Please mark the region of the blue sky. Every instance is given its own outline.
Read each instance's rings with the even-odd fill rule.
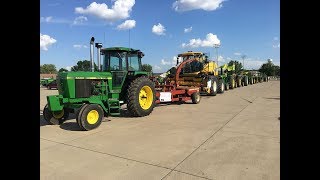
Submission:
[[[177,54],[190,50],[209,53],[212,60],[216,60],[218,50],[219,60],[219,66],[234,59],[242,62],[241,55],[246,55],[245,68],[250,69],[257,69],[270,58],[275,64],[280,65],[280,0],[101,0],[97,1],[85,0],[40,0],[40,64],[55,64],[57,69],[70,67],[76,65],[76,61],[89,59],[89,40],[93,35],[97,42],[103,43],[103,47],[121,46],[139,49],[145,53],[142,63],[153,65],[154,72],[163,72],[169,69],[173,64],[173,60]],[[220,44],[219,48],[215,49],[213,44]]]

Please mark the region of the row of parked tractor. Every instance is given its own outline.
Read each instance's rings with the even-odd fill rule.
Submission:
[[[78,71],[76,72],[59,72],[56,79],[58,91],[58,95],[47,96],[47,104],[43,110],[43,117],[50,125],[57,125],[61,124],[68,119],[70,113],[74,113],[80,129],[85,130],[91,130],[99,127],[104,117],[111,116],[121,116],[124,114],[134,117],[140,117],[150,115],[156,105],[162,103],[184,102],[189,101],[195,104],[199,103],[202,95],[214,96],[218,93],[223,93],[227,90],[260,82],[268,81],[268,77],[260,74],[254,74],[249,71],[242,71],[239,73],[235,73],[235,67],[226,65],[218,67],[216,63],[208,58],[204,53],[189,51],[178,55],[176,66],[159,76],[154,76],[149,72],[143,71],[141,61],[144,55],[141,50],[123,47],[118,47],[102,48],[102,43],[94,43],[94,36],[90,41],[90,50],[91,72]],[[97,57],[98,71],[94,71],[94,45],[97,49]],[[126,109],[122,108],[125,103]],[[101,55],[103,59],[101,63]]]

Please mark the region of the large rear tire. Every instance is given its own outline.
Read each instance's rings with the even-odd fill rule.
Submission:
[[[247,86],[248,84],[248,76],[244,76],[244,86]]]
[[[225,87],[224,82],[223,78],[222,80],[221,78],[218,83],[218,93],[222,93],[220,94],[224,93],[225,88],[223,87]]]
[[[153,110],[155,106],[155,102],[156,98],[155,94],[156,94],[154,83],[149,79],[145,77],[140,77],[131,82],[129,86],[127,96],[128,94],[128,97],[127,108],[130,114],[135,117],[141,117],[149,115]]]
[[[225,84],[225,91],[228,91],[230,86],[228,82]]]
[[[209,82],[211,82],[210,90],[211,91],[207,94],[211,96],[216,96],[216,95],[218,92],[218,81],[217,77],[213,76],[209,76],[208,81]]]
[[[242,86],[241,82],[241,78],[242,77],[238,76],[237,75],[236,80],[237,87],[241,87]]]
[[[201,99],[200,94],[199,92],[196,92],[191,95],[192,103],[194,104],[198,104],[199,103]]]
[[[83,112],[79,113],[79,121],[81,125],[80,128],[87,131],[94,129],[100,126],[104,115],[104,112],[100,105],[96,104],[89,104],[86,106],[81,107],[82,111]]]
[[[235,81],[234,76],[229,76],[230,89],[234,89],[236,85]]]
[[[59,125],[63,123],[69,116],[69,112],[65,109],[60,110],[62,111],[57,112],[53,112],[49,110],[48,105],[47,103],[43,110],[43,116],[46,122],[50,125]]]

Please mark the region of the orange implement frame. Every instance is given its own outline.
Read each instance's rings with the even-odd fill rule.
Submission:
[[[195,59],[189,59],[189,60],[182,62],[177,68],[174,81],[172,81],[166,84],[162,85],[156,82],[155,84],[156,94],[156,103],[167,102],[184,102],[190,100],[193,93],[195,93],[199,92],[199,87],[181,86],[179,84],[179,75],[183,66],[187,63],[189,63],[193,61],[198,61]],[[164,92],[171,93],[171,101],[162,101],[160,97],[161,97],[161,92]]]

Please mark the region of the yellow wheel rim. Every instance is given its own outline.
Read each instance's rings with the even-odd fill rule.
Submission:
[[[139,103],[142,109],[146,110],[150,108],[153,102],[153,93],[152,89],[148,86],[143,86],[140,91],[139,94]]]
[[[98,111],[94,110],[91,110],[87,115],[87,122],[90,124],[95,124],[98,120],[99,119],[99,115]]]
[[[64,109],[61,110],[63,111],[56,112],[52,112],[53,117],[57,119],[59,119],[63,117],[64,113]]]

